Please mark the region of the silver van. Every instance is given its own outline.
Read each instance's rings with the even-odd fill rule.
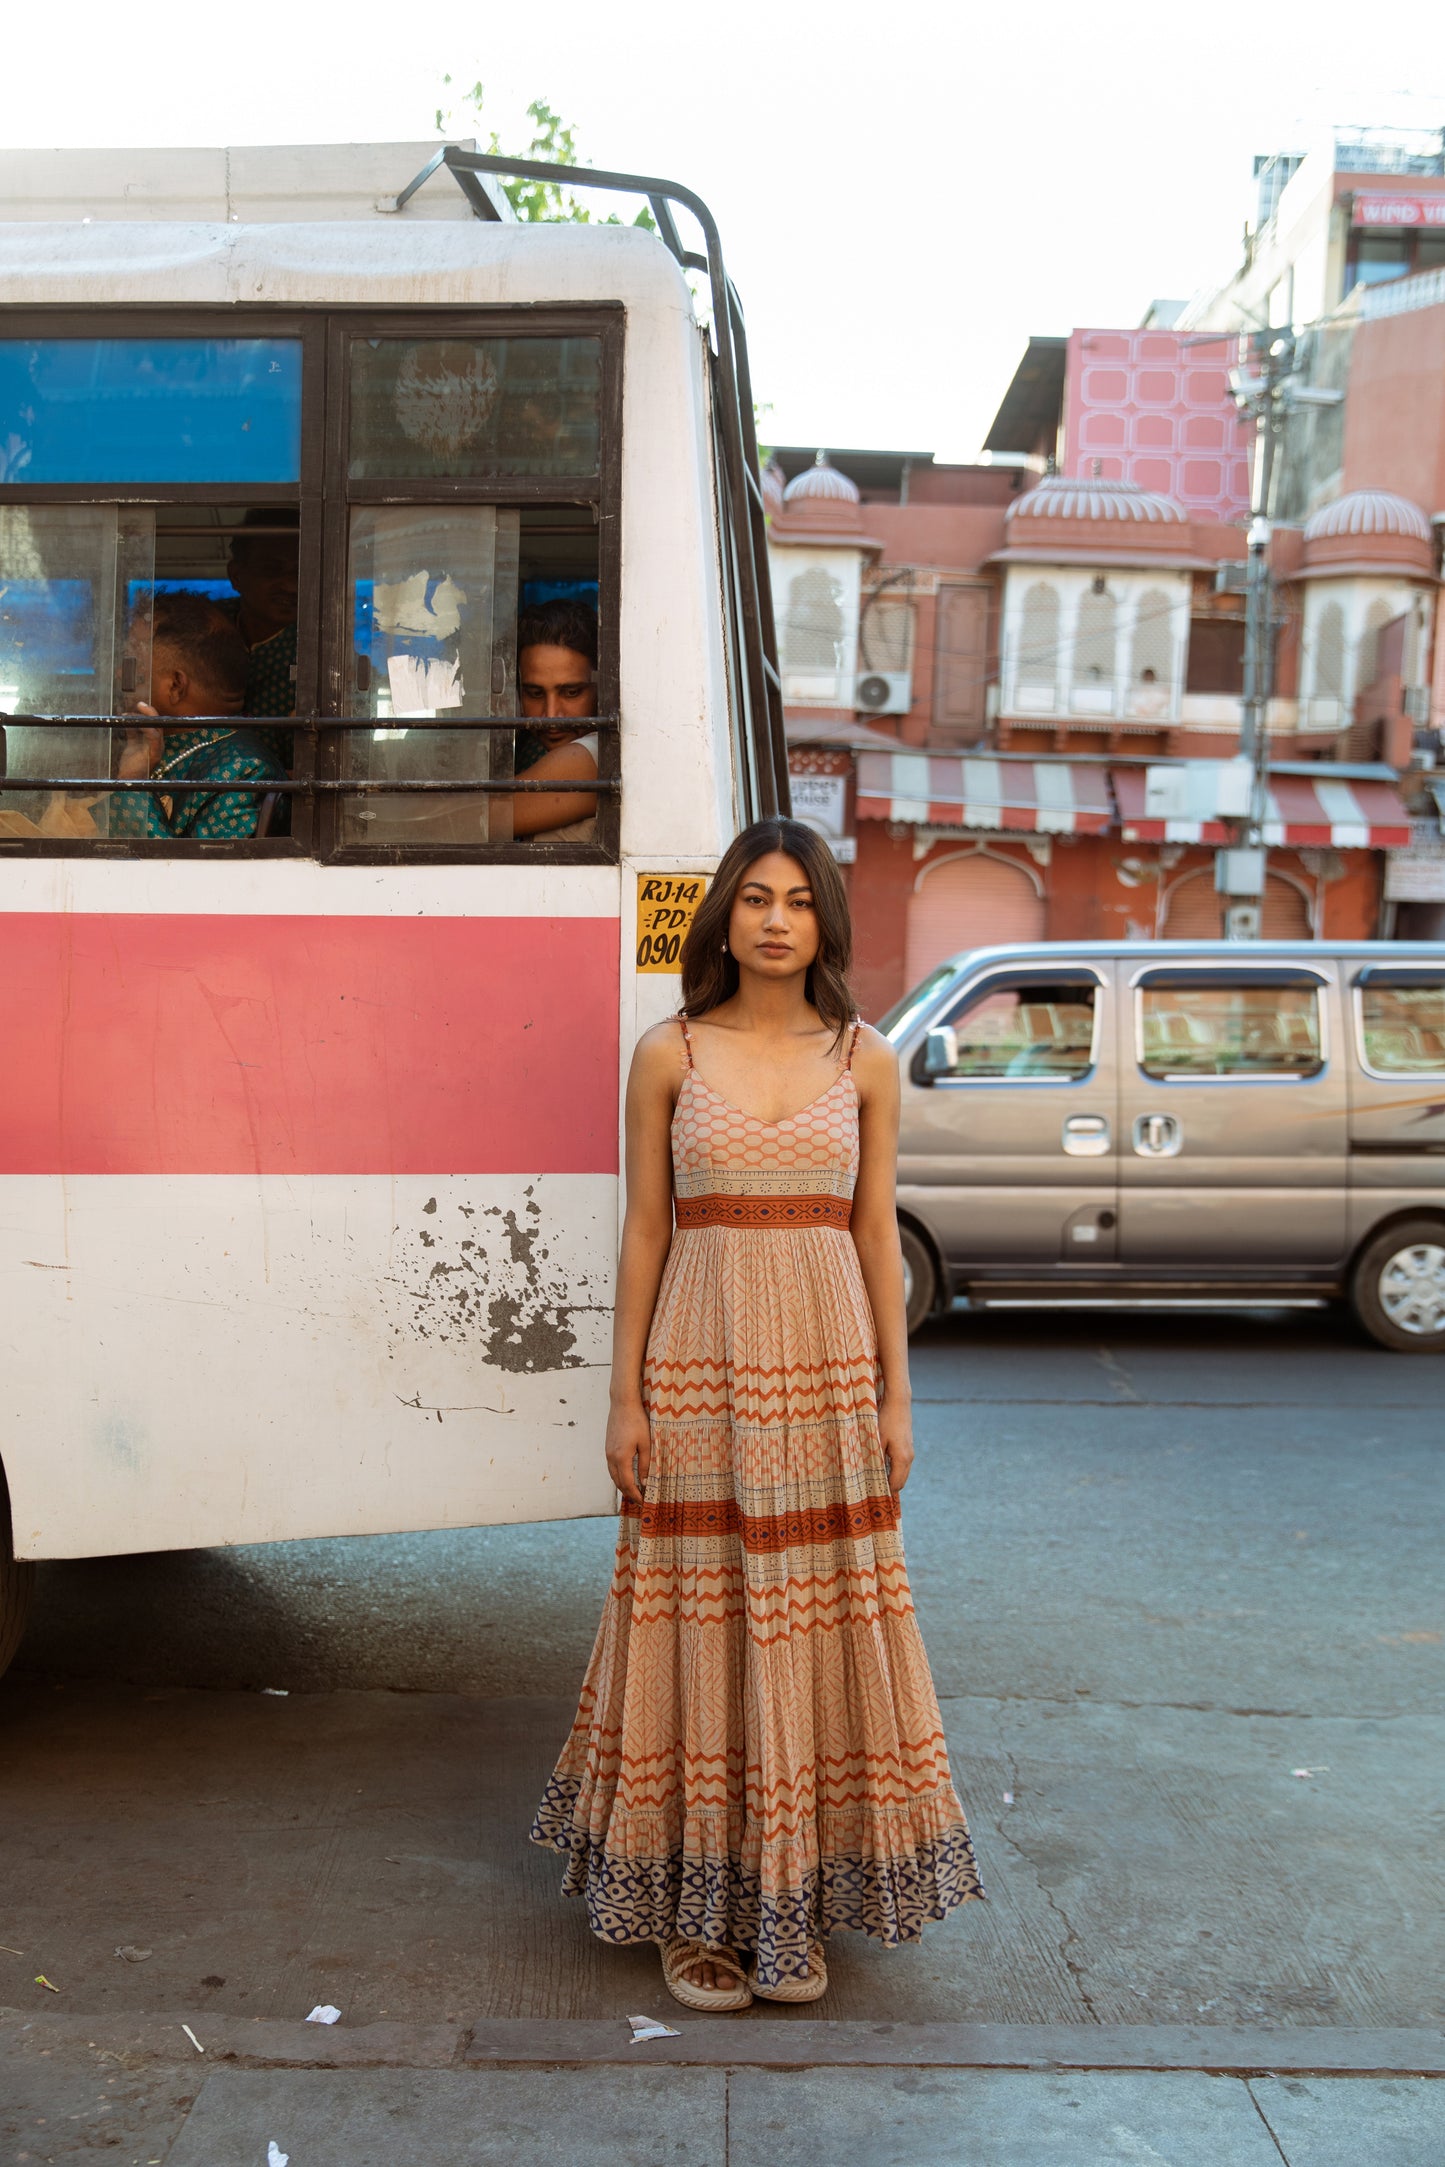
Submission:
[[[1057,943],[972,949],[936,969],[879,1023],[900,1057],[902,1097],[898,1206],[912,1328],[962,1294],[977,1306],[1319,1304],[1345,1297],[1372,1338],[1398,1352],[1445,1352],[1445,943]]]

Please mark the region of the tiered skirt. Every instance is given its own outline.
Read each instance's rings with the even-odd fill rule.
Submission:
[[[807,1940],[849,1927],[896,1945],[983,1891],[948,1761],[879,1440],[873,1322],[851,1237],[831,1227],[746,1229],[711,1224],[675,1235],[654,1318],[643,1381],[653,1448],[644,1508],[624,1511],[613,1578],[574,1725],[533,1824],[532,1839],[568,1855],[564,1891],[583,1895],[592,1931],[615,1944],[685,1939],[754,1952],[763,1989],[807,1972]]]

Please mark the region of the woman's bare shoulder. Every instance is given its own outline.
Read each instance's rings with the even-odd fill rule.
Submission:
[[[643,1081],[666,1077],[670,1078],[686,1067],[685,1043],[678,1019],[671,1017],[645,1031],[637,1043],[632,1060],[632,1075]]]
[[[896,1080],[897,1068],[896,1056],[890,1042],[872,1026],[865,1023],[859,1029],[852,1059],[852,1067],[861,1090]]]

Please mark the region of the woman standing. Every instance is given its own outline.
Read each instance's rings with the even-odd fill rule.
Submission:
[[[753,825],[727,850],[682,951],[683,1013],[638,1043],[627,1092],[627,1206],[620,1265],[606,1458],[624,1502],[615,1572],[573,1729],[535,1820],[533,1839],[570,1855],[563,1890],[584,1893],[593,1932],[612,1943],[659,1942],[667,1985],[679,2002],[709,2010],[745,2008],[752,1997],[811,2002],[827,1989],[823,1940],[846,1926],[896,1945],[982,1891],[948,1760],[899,1540],[899,1499],[913,1460],[902,1270],[894,1207],[899,1091],[892,1049],[855,1019],[846,976],[852,947],[846,895],[827,845],[800,823],[777,818]]]

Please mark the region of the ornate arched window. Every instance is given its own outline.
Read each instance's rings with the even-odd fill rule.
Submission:
[[[1172,702],[1175,665],[1175,645],[1173,623],[1173,597],[1162,589],[1148,589],[1139,597],[1134,622],[1131,662],[1131,706],[1136,714],[1167,715]]]
[[[1116,666],[1117,608],[1113,594],[1093,588],[1081,598],[1074,647],[1072,705],[1081,712],[1112,712]]]
[[[1378,642],[1380,632],[1401,612],[1384,599],[1378,599],[1369,606],[1358,647],[1354,690],[1360,693],[1373,683],[1378,673],[1379,665]]]
[[[783,630],[783,666],[795,671],[837,670],[841,667],[844,631],[843,588],[840,581],[821,567],[813,566],[794,576],[790,581]]]
[[[1060,601],[1058,591],[1051,583],[1040,580],[1031,584],[1024,595],[1020,619],[1015,685],[1017,706],[1028,711],[1050,711],[1056,704],[1060,632]]]
[[[1342,700],[1344,688],[1345,644],[1343,611],[1339,603],[1330,600],[1321,611],[1315,629],[1312,680],[1312,692],[1316,698]]]

